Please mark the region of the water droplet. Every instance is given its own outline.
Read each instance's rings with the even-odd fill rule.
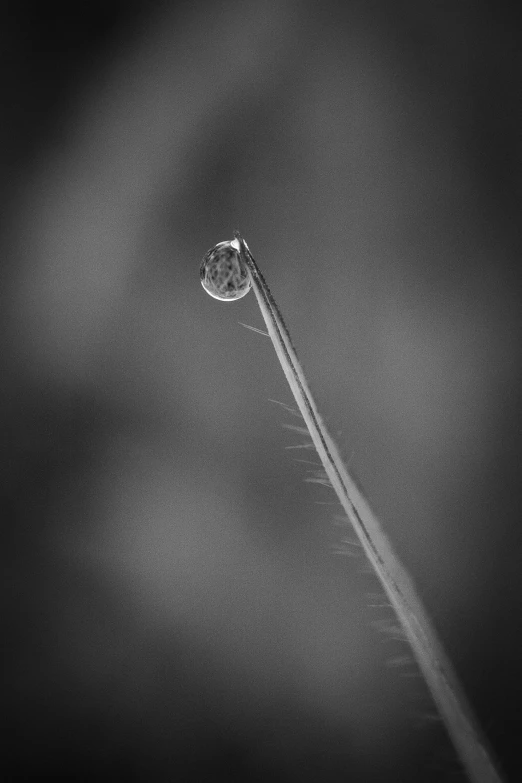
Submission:
[[[219,243],[209,250],[204,257],[200,269],[201,284],[210,296],[223,301],[230,301],[238,299],[246,295],[251,288],[251,278],[247,267],[241,258],[237,245],[237,240]]]

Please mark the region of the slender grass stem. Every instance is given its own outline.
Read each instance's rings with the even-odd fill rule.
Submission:
[[[457,677],[426,611],[406,570],[397,557],[389,540],[364,497],[350,476],[333,441],[322,420],[310,391],[282,315],[249,248],[238,231],[232,244],[238,249],[242,261],[249,271],[253,288],[270,337],[283,370],[328,478],[345,512],[399,619],[432,695],[463,765],[472,783],[500,783],[501,779]]]

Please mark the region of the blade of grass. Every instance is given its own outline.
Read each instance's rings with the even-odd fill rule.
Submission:
[[[246,243],[238,231],[233,242],[249,272],[256,297],[278,358],[323,466],[345,512],[398,617],[462,763],[472,783],[500,783],[501,778],[451,664],[425,609],[405,568],[396,556],[389,540],[359,489],[351,478],[331,437],[322,420],[310,391],[282,315]]]

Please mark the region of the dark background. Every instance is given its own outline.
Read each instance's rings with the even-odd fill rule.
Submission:
[[[285,449],[302,441],[282,424],[300,423],[271,400],[292,403],[270,342],[237,324],[263,325],[253,295],[226,306],[203,294],[198,266],[207,249],[240,228],[282,308],[322,412],[416,583],[508,778],[520,780],[521,492],[520,470],[521,26],[516,4],[469,2],[311,2],[120,3],[107,1],[69,5],[7,3],[2,6],[0,92],[2,537],[5,757],[6,779],[181,781],[460,781],[464,777],[404,642],[393,637],[393,617],[356,547],[345,558],[333,552],[348,532],[336,523],[337,507],[330,489],[305,482],[311,452]]]

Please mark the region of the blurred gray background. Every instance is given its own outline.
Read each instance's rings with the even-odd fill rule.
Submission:
[[[519,777],[521,600],[520,363],[521,13],[508,3],[246,1],[185,3],[97,2],[80,5],[5,4],[1,29],[1,295],[2,547],[6,779],[178,781],[351,781],[365,783],[464,780],[456,758],[404,642],[393,634],[394,619],[356,547],[340,556],[334,551],[347,535],[331,490],[305,481],[313,453],[286,448],[304,442],[284,424],[300,424],[277,402],[293,402],[269,340],[237,324],[263,325],[253,295],[226,306],[208,297],[200,287],[198,265],[207,249],[241,229],[285,316],[317,401],[345,456],[420,590],[508,779]]]

